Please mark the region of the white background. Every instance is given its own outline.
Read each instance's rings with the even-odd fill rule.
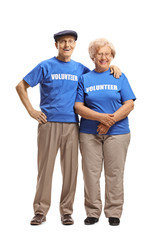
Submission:
[[[0,3],[0,21],[1,25],[0,32],[0,62],[1,69],[0,110],[1,114],[0,121],[1,151],[0,162],[0,219],[1,239],[60,239],[74,239],[78,238],[85,239],[121,239],[125,240],[140,239],[159,239],[160,192],[159,135],[160,137],[159,100],[160,85],[159,80],[159,67],[160,45],[159,24],[160,20],[158,0],[111,0],[84,0],[79,1],[71,0],[44,0],[6,0]],[[88,45],[91,40],[101,37],[105,37],[113,43],[117,52],[116,57],[112,63],[118,66],[127,76],[137,98],[134,111],[130,115],[130,125],[132,136],[127,158],[124,183],[125,191],[125,204],[120,227],[110,227],[103,211],[98,224],[91,226],[85,226],[83,221],[86,216],[84,211],[83,180],[81,169],[81,158],[79,154],[79,169],[77,189],[74,206],[73,216],[76,223],[72,226],[63,226],[60,221],[59,208],[59,203],[61,188],[61,175],[59,155],[57,157],[53,176],[52,197],[52,204],[45,224],[35,227],[28,225],[33,215],[32,204],[35,192],[37,168],[36,158],[37,152],[36,144],[37,132],[37,122],[29,117],[16,92],[15,87],[26,74],[41,61],[56,56],[57,52],[54,46],[53,34],[64,29],[76,30],[79,36],[73,59],[82,63],[93,70],[94,66],[88,55]],[[29,90],[29,96],[35,109],[39,109],[39,86]],[[104,204],[104,178],[102,173],[101,181],[102,189],[102,199]]]

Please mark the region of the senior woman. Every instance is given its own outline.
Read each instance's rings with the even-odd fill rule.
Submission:
[[[123,177],[125,161],[128,147],[130,140],[130,132],[128,120],[128,116],[134,107],[135,96],[125,75],[123,73],[118,80],[110,73],[110,64],[115,55],[115,50],[112,44],[105,39],[98,39],[91,42],[89,46],[89,53],[91,58],[95,64],[95,69],[87,74],[81,76],[77,91],[77,96],[75,106],[75,112],[81,115],[80,130],[80,148],[82,156],[82,166],[84,179],[85,193],[85,206],[87,217],[83,222],[88,225],[98,222],[102,209],[102,204],[100,194],[100,177],[103,165],[104,163],[105,183],[105,202],[104,211],[105,215],[109,220],[109,225],[119,225],[123,206]]]

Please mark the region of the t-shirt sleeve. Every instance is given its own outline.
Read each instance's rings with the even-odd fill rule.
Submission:
[[[32,87],[36,86],[37,84],[42,82],[44,78],[44,73],[43,69],[40,65],[40,64],[38,65],[26,75],[23,79]]]
[[[123,82],[122,80],[121,95],[121,99],[122,103],[126,101],[131,100],[131,99],[136,100],[136,98],[130,85],[128,81],[128,80],[124,74]]]
[[[83,74],[90,72],[90,69],[84,66]]]
[[[78,84],[77,91],[76,101],[74,102],[84,102],[84,88],[83,77],[80,77]]]

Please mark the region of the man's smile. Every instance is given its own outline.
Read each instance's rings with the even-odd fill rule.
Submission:
[[[69,52],[71,49],[63,49],[63,51]]]

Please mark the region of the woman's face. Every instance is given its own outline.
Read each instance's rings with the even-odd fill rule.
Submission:
[[[106,46],[100,48],[95,55],[94,61],[95,65],[95,70],[98,72],[103,72],[108,70],[112,59],[111,51],[110,47],[106,45]]]

